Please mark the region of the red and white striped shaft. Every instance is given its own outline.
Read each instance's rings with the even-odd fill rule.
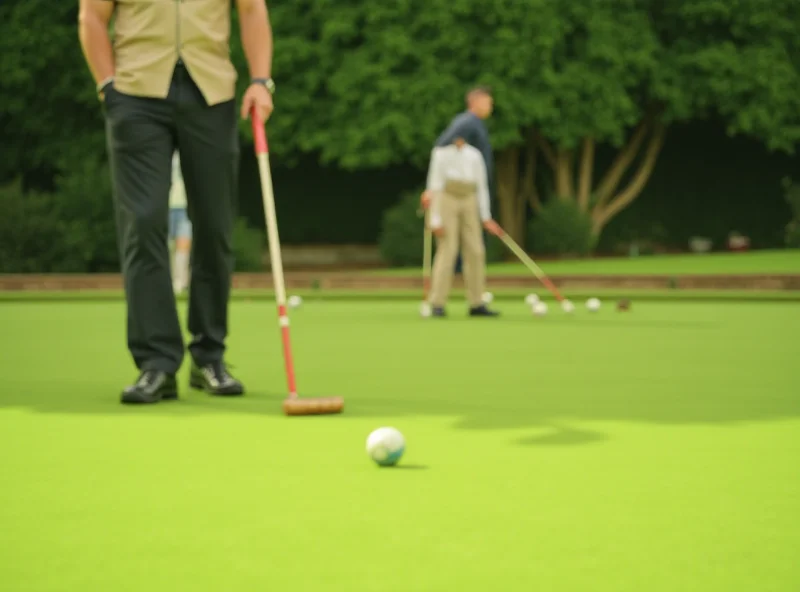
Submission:
[[[289,393],[289,398],[297,398],[297,391],[290,337],[290,323],[287,308],[285,284],[282,262],[271,172],[269,164],[269,151],[264,124],[254,108],[251,115],[254,138],[255,151],[258,162],[266,223],[271,264],[283,350],[284,361]]]

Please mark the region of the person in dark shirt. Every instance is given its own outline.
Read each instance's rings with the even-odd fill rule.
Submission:
[[[487,173],[491,201],[495,201],[494,164],[493,154],[488,131],[485,121],[492,113],[494,103],[491,88],[484,86],[477,86],[466,93],[466,110],[455,117],[448,126],[436,140],[435,147],[441,147],[450,145],[458,138],[463,138],[466,142],[480,151],[484,159]],[[427,209],[430,205],[433,195],[427,190],[422,193],[421,200],[422,209]],[[456,272],[461,272],[462,260],[460,254],[456,263]]]

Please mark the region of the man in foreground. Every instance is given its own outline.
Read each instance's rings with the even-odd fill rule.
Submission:
[[[449,146],[435,148],[432,154],[426,190],[431,196],[430,226],[437,239],[437,251],[434,259],[430,301],[433,317],[444,317],[446,304],[452,284],[455,260],[460,245],[464,256],[464,277],[466,285],[470,316],[497,316],[497,312],[489,310],[482,300],[485,281],[485,249],[482,237],[482,228],[494,235],[500,236],[503,232],[491,217],[489,191],[485,162],[479,150],[469,144],[462,138],[458,138]]]
[[[231,242],[235,212],[239,147],[235,98],[236,72],[229,55],[231,0],[193,0],[189,2],[112,0],[80,0],[79,34],[82,48],[104,108],[121,261],[127,305],[127,345],[141,376],[121,393],[122,403],[151,403],[179,397],[175,375],[183,362],[184,346],[171,282],[167,230],[172,153],[177,149],[180,155],[194,240],[192,260],[188,326],[192,339],[188,347],[192,360],[190,385],[216,395],[241,395],[245,387],[227,371],[224,361],[225,341],[228,331],[228,306],[233,262]],[[236,0],[242,41],[252,80],[242,100],[241,115],[246,118],[254,107],[265,121],[272,112],[272,34],[265,0]],[[109,22],[114,15],[114,45],[110,43]]]

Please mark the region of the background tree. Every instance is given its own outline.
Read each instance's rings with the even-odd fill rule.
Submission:
[[[0,91],[0,184],[22,174],[25,186],[49,190],[54,187],[56,175],[78,164],[84,159],[101,157],[104,153],[103,121],[101,108],[95,93],[95,86],[84,62],[77,34],[78,1],[50,2],[46,0],[5,0],[0,7]]]
[[[731,134],[746,134],[759,138],[772,149],[792,151],[799,138],[797,46],[800,30],[796,1],[702,0],[690,3],[635,0],[532,0],[523,4],[512,0],[467,1],[421,0],[376,4],[324,1],[284,4],[273,9],[278,36],[275,71],[287,74],[288,96],[277,99],[282,114],[272,125],[279,146],[320,153],[322,160],[351,169],[378,167],[409,161],[424,165],[435,136],[462,105],[463,92],[471,83],[486,82],[495,86],[498,108],[491,123],[498,164],[498,192],[502,223],[519,240],[524,233],[526,210],[542,208],[542,196],[570,202],[589,217],[594,241],[606,225],[639,195],[653,171],[670,123],[715,115],[723,117]],[[597,154],[601,148],[616,150],[616,156],[600,171]]]
[[[571,224],[580,233],[588,217],[592,243],[633,202],[649,180],[668,137],[701,120],[722,121],[729,135],[755,138],[770,150],[792,153],[800,136],[800,4],[795,0],[570,0],[484,0],[400,0],[388,3],[347,0],[293,0],[270,5],[275,37],[276,116],[268,123],[282,218],[292,242],[374,241],[381,215],[403,192],[423,183],[431,144],[450,118],[464,107],[463,92],[474,83],[494,85],[498,110],[489,123],[496,152],[499,221],[521,241],[531,214],[558,203],[558,209],[538,217],[538,235],[553,226],[558,233]],[[102,111],[77,38],[77,1],[4,0],[0,12],[0,186],[9,183],[8,204],[23,205],[26,192],[36,195],[37,213],[58,212],[59,191],[73,199],[69,215],[92,210],[95,221],[112,217],[109,196],[98,198],[100,183],[79,183],[78,176],[105,174],[100,168],[85,163],[105,161]],[[243,146],[242,201],[254,224],[260,225],[257,174]],[[751,226],[769,241],[784,232],[770,230],[789,214],[781,197],[770,197],[770,228]],[[763,205],[760,196],[739,195],[735,221]],[[234,22],[233,56],[243,88],[249,79]],[[703,213],[695,228],[723,233],[727,218]],[[679,185],[662,182],[661,201],[685,199]],[[727,182],[735,188],[744,175],[758,176],[732,163]],[[317,176],[325,186],[295,182]],[[241,122],[243,142],[250,136],[249,123]],[[777,195],[777,178],[762,194]],[[550,244],[587,244],[558,238]],[[309,223],[308,210],[319,212]],[[692,176],[701,175],[692,162]]]

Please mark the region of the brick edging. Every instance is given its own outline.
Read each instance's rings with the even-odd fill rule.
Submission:
[[[696,274],[674,275],[603,275],[584,274],[552,276],[553,283],[564,289],[627,289],[658,290],[665,289],[704,290],[736,290],[789,291],[800,290],[800,274],[766,274],[710,275]],[[387,277],[358,273],[336,272],[289,272],[285,276],[287,289],[304,289],[315,288],[331,290],[341,289],[370,291],[416,289],[421,287],[421,277]],[[0,291],[105,291],[122,289],[122,280],[120,274],[78,274],[72,275],[0,274]],[[234,289],[272,289],[272,279],[269,273],[240,273],[234,275],[233,284]],[[529,276],[494,276],[488,278],[488,286],[493,289],[529,287],[537,281]],[[463,286],[462,279],[459,275],[454,282],[454,287]]]

